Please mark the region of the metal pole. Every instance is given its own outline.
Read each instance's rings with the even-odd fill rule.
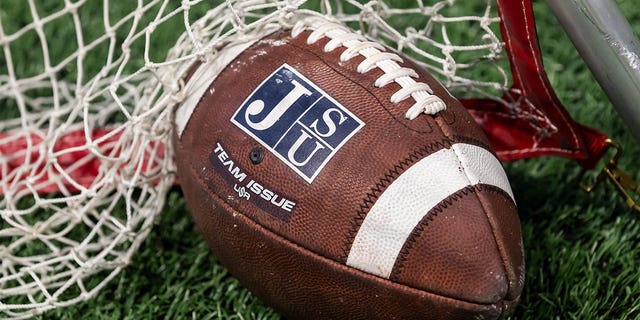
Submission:
[[[614,1],[610,0],[545,0],[564,28],[580,54],[613,104],[616,110],[638,142],[640,143],[640,42],[633,32],[628,22],[621,13]]]

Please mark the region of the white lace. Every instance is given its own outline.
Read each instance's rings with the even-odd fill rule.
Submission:
[[[428,84],[413,79],[419,77],[416,71],[399,65],[404,60],[397,54],[388,52],[382,44],[368,40],[365,36],[355,32],[340,24],[316,17],[299,20],[294,26],[291,32],[294,38],[305,30],[314,30],[307,38],[307,44],[312,44],[325,37],[330,39],[324,47],[324,52],[329,52],[341,46],[348,48],[340,55],[340,61],[345,62],[356,56],[361,55],[366,58],[357,66],[358,73],[365,73],[377,67],[384,72],[373,84],[377,87],[383,87],[393,81],[402,87],[390,97],[390,103],[397,103],[411,97],[416,101],[407,111],[405,117],[411,120],[423,113],[433,115],[440,111],[446,109],[446,105],[442,99],[434,94]]]

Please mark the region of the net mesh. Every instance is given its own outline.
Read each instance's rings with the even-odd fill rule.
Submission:
[[[152,0],[124,1],[95,0],[29,1],[2,1],[0,7],[0,97],[0,280],[0,318],[26,318],[53,308],[74,304],[94,295],[127,264],[152,227],[154,219],[162,210],[168,190],[174,183],[174,165],[171,158],[171,109],[184,99],[183,84],[176,76],[183,73],[195,60],[215,59],[218,48],[270,26],[290,26],[300,14],[324,15],[343,22],[406,53],[435,74],[444,85],[460,95],[499,97],[509,84],[499,32],[499,20],[492,0],[477,0],[463,12],[454,0],[390,1],[298,1],[252,0],[223,2]]]

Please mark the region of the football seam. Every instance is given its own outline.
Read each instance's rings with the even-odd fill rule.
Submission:
[[[510,275],[508,271],[509,270],[506,256],[508,255],[505,250],[504,246],[499,243],[496,228],[493,222],[493,219],[489,216],[489,212],[486,205],[484,198],[480,196],[480,193],[474,193],[476,198],[480,204],[485,217],[487,219],[496,248],[500,256],[500,261],[506,278],[509,283],[513,281],[518,281],[518,279],[510,279]],[[443,125],[436,121],[436,123],[444,135],[448,136],[447,132],[444,130]],[[514,204],[517,207],[515,203],[515,199],[510,194],[508,197],[510,202]],[[505,295],[509,295],[511,286],[508,286]],[[457,161],[461,161],[460,157],[456,154]],[[464,173],[468,180],[470,178],[465,171]],[[494,156],[496,156],[494,151],[491,151]]]
[[[371,187],[370,192],[366,194],[360,205],[359,209],[352,221],[352,226],[347,232],[339,261],[346,264],[350,250],[357,234],[366,216],[376,200],[393,181],[404,171],[413,164],[419,160],[438,150],[449,148],[455,143],[466,142],[475,144],[485,149],[490,150],[484,143],[474,138],[462,136],[454,135],[453,138],[445,137],[438,141],[432,142],[425,146],[416,149],[403,159],[396,164],[376,182],[375,186]]]
[[[214,192],[208,194],[213,197],[217,198],[216,204],[219,203],[226,209],[224,214],[229,214],[237,218],[246,219],[246,222],[252,224],[254,227],[259,229],[264,233],[280,242],[284,242],[291,246],[296,248],[300,251],[306,252],[310,255],[322,260],[326,263],[330,264],[337,268],[357,274],[360,277],[373,281],[379,281],[385,283],[385,285],[400,290],[410,290],[440,298],[450,300],[456,303],[464,303],[473,306],[495,307],[503,310],[502,304],[511,302],[511,300],[501,300],[494,303],[481,303],[470,301],[437,293],[418,288],[404,284],[394,282],[389,279],[383,278],[360,270],[341,263],[319,253],[311,250],[292,241],[278,234],[274,231],[259,223],[237,210],[230,204],[225,201],[224,198]],[[194,167],[189,164],[189,169],[199,186],[208,190],[209,188],[204,180],[199,177]]]
[[[491,233],[493,237],[495,245],[497,250],[500,255],[500,261],[506,277],[509,282],[513,280],[517,281],[517,279],[509,279],[509,275],[507,266],[506,255],[504,251],[504,247],[499,244],[495,226],[492,222],[492,220],[489,216],[485,203],[478,193],[475,193],[476,198],[482,207],[484,214],[491,229]],[[450,135],[444,129],[445,126],[437,121],[434,121],[444,136],[447,137]],[[493,155],[497,157],[494,150],[490,148],[489,149]],[[506,305],[502,304],[502,312],[504,313]],[[460,157],[456,153],[456,158],[461,161]],[[515,205],[515,199],[509,197]],[[465,171],[465,175],[469,180],[469,177]],[[508,288],[506,294],[510,294]]]
[[[492,220],[489,216],[486,208],[485,203],[478,193],[474,193],[476,198],[482,206],[484,214],[489,224],[494,241],[499,254],[504,273],[507,278],[507,281],[511,282],[512,280],[517,281],[517,279],[509,279],[509,276],[506,258],[506,254],[504,251],[504,247],[499,244],[496,232],[496,228],[492,222]],[[443,135],[448,137],[449,135],[444,129],[443,125],[437,121],[435,121],[437,125],[443,134]],[[502,309],[503,314],[506,306],[505,305],[503,303]],[[515,199],[513,199],[509,196],[510,200],[515,204]],[[460,157],[456,153],[456,158],[461,161]],[[509,288],[507,288],[506,294],[509,295]],[[488,149],[493,151],[490,152],[495,155],[495,151]],[[465,176],[470,179],[465,171]]]
[[[507,254],[503,251],[505,250],[504,245],[502,245],[497,241],[496,232],[496,228],[493,222],[493,219],[490,219],[486,212],[488,212],[486,204],[486,200],[477,193],[476,192],[476,196],[485,213],[490,228],[498,251],[500,255],[502,267],[503,267],[508,283],[512,281],[516,282],[520,279],[509,279],[508,264],[506,258]],[[517,207],[514,199],[509,196],[509,199],[513,205]],[[509,291],[510,285],[507,289],[506,295],[510,295],[510,289]]]
[[[394,281],[398,281],[405,266],[405,263],[410,252],[413,248],[413,244],[417,242],[418,240],[428,227],[429,223],[435,220],[437,216],[450,206],[452,206],[466,196],[475,195],[479,192],[483,191],[492,192],[502,196],[510,202],[513,203],[513,201],[507,192],[496,186],[485,184],[479,184],[477,185],[469,185],[459,190],[443,200],[430,210],[427,213],[411,233],[400,252],[392,273],[389,278]]]

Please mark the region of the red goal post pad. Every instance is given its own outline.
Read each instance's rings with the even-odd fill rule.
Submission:
[[[493,145],[499,158],[503,161],[515,160],[548,155],[557,155],[577,160],[580,165],[586,169],[594,168],[606,150],[606,136],[596,130],[583,125],[573,120],[556,95],[545,72],[535,26],[533,10],[530,0],[497,0],[499,13],[501,20],[501,32],[511,66],[513,84],[510,90],[504,94],[501,101],[490,99],[468,99],[461,101],[483,128]]]
[[[122,135],[122,131],[111,128],[103,128],[86,131],[82,130],[71,131],[62,135],[56,139],[51,150],[45,150],[46,144],[41,135],[34,133],[0,133],[0,157],[4,158],[3,164],[0,170],[0,180],[5,180],[0,186],[0,195],[8,193],[6,189],[13,189],[18,192],[29,192],[41,194],[57,193],[74,194],[85,188],[90,188],[97,180],[104,177],[104,171],[101,166],[123,168],[134,163],[124,162],[118,142]],[[165,147],[161,142],[149,141],[142,152],[141,161],[137,161],[135,165],[141,167],[141,173],[155,178],[160,170],[158,161],[151,160],[165,158]],[[87,145],[93,145],[92,149]]]

